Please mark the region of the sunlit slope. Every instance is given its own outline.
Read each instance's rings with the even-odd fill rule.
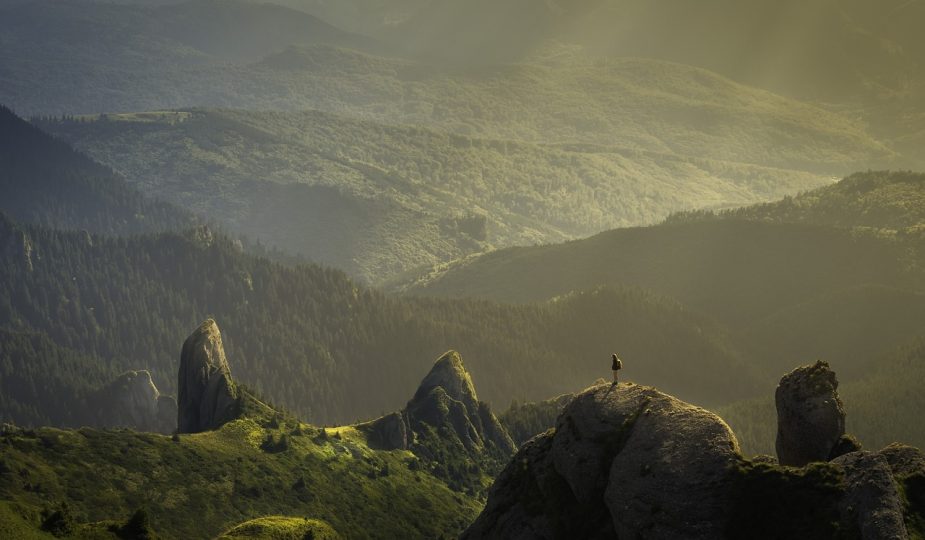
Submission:
[[[432,129],[397,126],[317,112],[272,113],[223,110],[194,110],[120,115],[41,124],[120,173],[151,196],[163,198],[246,235],[313,260],[341,268],[365,280],[378,283],[401,272],[454,259],[493,247],[553,242],[593,234],[604,229],[656,222],[674,210],[696,207],[725,207],[772,199],[829,182],[826,178],[810,173],[659,152],[589,145],[546,145],[454,135]]]
[[[128,430],[101,431],[86,428],[74,431],[45,428],[25,431],[13,430],[1,433],[0,478],[0,529],[16,535],[33,534],[35,538],[53,538],[40,532],[42,509],[56,510],[66,501],[76,537],[95,528],[80,524],[115,519],[117,526],[139,508],[146,508],[153,530],[167,538],[212,538],[227,530],[230,537],[239,537],[261,525],[282,524],[270,518],[233,527],[240,522],[283,513],[325,521],[330,527],[315,524],[316,531],[334,529],[342,536],[352,538],[429,538],[456,534],[470,522],[481,508],[477,498],[450,490],[445,483],[411,464],[419,460],[409,451],[379,451],[371,449],[362,435],[349,427],[326,431],[291,420],[265,422],[248,418],[233,421],[217,431],[177,437],[133,432]],[[265,446],[267,438],[286,441],[285,450]],[[100,534],[92,538],[117,537]],[[106,525],[95,527],[106,532]]]
[[[865,230],[886,236],[896,235],[919,236],[925,229],[925,174],[910,172],[871,171],[852,175],[835,184],[770,203],[721,212],[718,217],[778,222],[807,223]],[[674,220],[711,218],[715,216],[695,212],[687,215],[674,216]]]
[[[516,140],[565,143],[583,143],[639,149],[788,168],[813,168],[831,172],[859,162],[890,159],[892,153],[867,135],[862,124],[820,108],[732,82],[712,72],[675,63],[632,58],[594,58],[569,49],[551,49],[549,54],[530,57],[521,63],[486,67],[453,68],[382,58],[325,46],[295,47],[256,64],[266,80],[288,80],[312,98],[313,106],[326,110],[343,110],[384,120],[435,126],[452,132]],[[283,95],[272,103],[281,107],[287,98]]]

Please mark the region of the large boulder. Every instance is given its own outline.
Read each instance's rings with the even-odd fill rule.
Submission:
[[[648,538],[697,538],[708,539],[721,537],[730,511],[730,487],[739,455],[738,441],[728,425],[715,414],[666,395],[653,395],[631,427],[617,459],[612,461],[605,501],[610,511],[618,537],[631,538],[642,528]]]
[[[845,433],[845,411],[837,392],[838,382],[834,373],[825,362],[818,362],[814,365],[797,368],[782,378],[776,390],[775,396],[778,419],[776,449],[780,465],[803,466],[811,462],[828,461]]]
[[[195,433],[215,429],[236,417],[238,413],[238,393],[232,378],[223,347],[221,333],[215,321],[209,318],[199,326],[184,342],[181,353],[178,386],[178,433]]]
[[[650,388],[631,384],[602,384],[582,392],[569,402],[557,421],[556,428],[526,443],[492,487],[485,511],[467,531],[463,538],[498,538],[502,537],[559,538],[575,535],[586,538],[722,538],[730,506],[729,499],[739,457],[737,440],[727,425],[718,416]]]

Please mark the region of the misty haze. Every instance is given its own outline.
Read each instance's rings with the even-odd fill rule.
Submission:
[[[163,539],[916,539],[925,534],[925,195],[925,0],[0,0],[0,539]]]

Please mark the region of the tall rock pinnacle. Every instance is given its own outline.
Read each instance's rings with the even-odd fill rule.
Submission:
[[[209,319],[204,322],[187,338],[182,347],[178,383],[178,433],[195,433],[217,428],[236,417],[237,411],[237,393],[224,352],[220,330],[214,320]]]
[[[845,411],[837,393],[838,381],[826,362],[819,361],[814,365],[797,368],[783,377],[776,390],[775,397],[778,419],[776,446],[779,461],[781,465],[801,466],[817,461],[828,461],[834,448],[845,433]]]

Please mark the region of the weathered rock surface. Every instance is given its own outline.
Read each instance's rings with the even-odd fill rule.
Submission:
[[[891,469],[894,476],[902,478],[917,474],[925,473],[925,452],[917,448],[903,444],[897,443],[892,443],[877,453],[885,458]]]
[[[844,412],[837,398],[835,376],[824,363],[793,371],[782,382],[777,397],[787,418],[783,426],[790,435],[821,425],[829,431],[794,450],[813,457],[805,467],[782,466],[770,455],[747,460],[741,456],[734,434],[718,416],[650,388],[631,384],[594,386],[573,397],[558,418],[555,427],[525,443],[493,483],[484,511],[461,537],[468,540],[485,538],[546,539],[572,538],[625,539],[813,538],[905,539],[921,533],[919,524],[925,515],[925,452],[895,443],[878,452],[858,451],[859,442],[843,433]],[[824,459],[831,454],[839,455],[829,462]]]
[[[176,404],[171,396],[162,396],[156,387],[149,372],[145,370],[126,372],[101,389],[93,393],[89,398],[93,423],[103,427],[123,427],[142,431],[170,433],[176,428]],[[165,418],[163,410],[173,403],[173,415]]]
[[[853,452],[837,458],[832,462],[843,468],[845,474],[846,492],[841,505],[843,521],[855,524],[862,540],[907,539],[908,535],[904,522],[903,505],[888,459],[879,453],[861,452]]]
[[[187,338],[182,347],[178,383],[178,433],[194,433],[214,429],[237,417],[238,396],[224,352],[220,330],[214,320],[208,319]]]
[[[613,385],[607,384],[592,387],[574,398],[559,417],[556,429],[529,441],[514,458],[492,488],[485,511],[467,531],[463,538],[562,538],[577,534],[589,538],[721,538],[730,505],[728,499],[738,457],[738,443],[730,429],[718,416],[647,387],[630,384]]]
[[[815,461],[828,461],[834,449],[845,432],[845,412],[837,391],[838,383],[835,374],[825,362],[818,362],[814,365],[797,368],[782,378],[775,394],[778,419],[776,450],[780,464],[800,467]]]
[[[652,397],[632,427],[618,458],[612,461],[605,500],[612,516],[618,537],[632,537],[641,526],[650,538],[716,538],[722,535],[730,506],[730,494],[728,488],[732,481],[732,471],[739,456],[739,447],[735,435],[722,419],[710,412],[665,395],[657,395]]]

